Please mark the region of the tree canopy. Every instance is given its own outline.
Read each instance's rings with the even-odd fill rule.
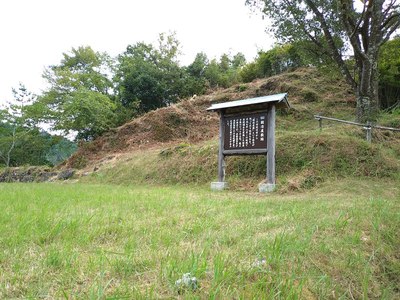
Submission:
[[[144,112],[169,105],[194,94],[203,94],[208,87],[226,87],[239,81],[238,72],[246,61],[243,54],[238,53],[232,57],[224,53],[219,60],[215,59],[209,60],[205,53],[198,53],[192,63],[186,67],[181,67],[179,61],[180,45],[174,33],[168,35],[160,33],[158,47],[141,42],[128,46],[125,52],[118,57],[117,70],[115,78],[118,98],[122,105],[130,109],[137,109],[139,113]]]
[[[288,70],[297,68],[306,65],[306,60],[305,55],[301,53],[300,49],[297,44],[285,44],[274,46],[271,50],[265,51],[260,51],[254,62],[245,65],[239,72],[242,80],[245,82],[249,82],[257,78],[262,78],[272,76],[283,72]]]
[[[176,60],[178,42],[175,40],[170,40],[171,45],[168,47],[164,46],[156,50],[151,44],[146,44],[141,42],[134,45],[129,45],[126,50],[118,59],[118,69],[116,78],[118,83],[118,93],[122,105],[129,107],[137,107],[142,111],[147,111],[173,103],[177,101],[180,89],[182,88],[181,79],[180,68]]]
[[[349,0],[335,0],[331,1],[311,0],[247,0],[246,4],[262,9],[260,10],[274,21],[271,30],[283,41],[309,41],[313,43],[324,53],[331,57],[355,91],[357,96],[357,120],[373,119],[378,109],[379,104],[378,95],[378,77],[377,62],[380,48],[393,34],[400,26],[400,2],[396,0],[365,0],[356,5],[355,1]],[[345,61],[346,45],[351,47],[356,64],[357,72],[353,75]]]
[[[60,64],[48,67],[43,74],[50,86],[38,99],[30,109],[31,115],[40,121],[50,124],[53,130],[61,130],[66,134],[76,132],[78,137],[82,139],[91,139],[113,126],[116,122],[116,117],[114,112],[117,107],[112,99],[113,89],[113,81],[109,78],[113,72],[112,60],[107,54],[96,52],[89,47],[80,47],[76,49],[74,47],[70,53],[64,53]]]
[[[378,64],[380,76],[380,94],[382,103],[384,108],[400,107],[400,35],[392,40],[383,45],[380,52]]]
[[[61,136],[51,135],[37,126],[37,125],[31,117],[29,110],[30,106],[36,101],[37,97],[28,90],[21,82],[18,88],[13,89],[14,98],[4,109],[0,110],[0,165],[8,166],[31,165],[45,165],[47,164],[54,165],[62,161],[61,159],[54,159],[54,155],[64,159],[71,155],[76,148],[75,144]],[[53,156],[51,160],[47,157],[53,147]],[[61,143],[63,148],[56,146]]]

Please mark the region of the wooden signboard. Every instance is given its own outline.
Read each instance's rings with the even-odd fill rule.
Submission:
[[[213,111],[217,111],[220,115],[219,144],[218,171],[218,182],[211,183],[222,188],[216,188],[222,190],[225,186],[225,156],[232,155],[267,155],[267,186],[275,187],[275,109],[282,107],[288,108],[287,93],[280,94],[215,104],[211,106],[208,110]]]

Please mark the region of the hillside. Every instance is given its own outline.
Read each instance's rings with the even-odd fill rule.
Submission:
[[[145,182],[150,183],[206,183],[215,179],[217,167],[216,163],[218,126],[218,116],[214,113],[206,112],[206,108],[215,103],[248,98],[284,92],[289,93],[289,101],[292,107],[289,111],[278,112],[277,121],[277,181],[284,189],[297,189],[311,187],[328,177],[347,176],[363,176],[396,177],[400,170],[400,156],[399,135],[391,132],[373,132],[373,145],[365,143],[363,129],[329,123],[325,123],[321,133],[318,129],[318,124],[312,116],[317,113],[349,120],[354,118],[355,98],[351,89],[338,75],[330,74],[326,75],[314,68],[305,68],[245,84],[240,84],[227,89],[219,89],[204,95],[183,100],[177,104],[150,112],[108,132],[91,143],[82,145],[76,154],[61,167],[66,168],[78,168],[83,180],[92,180],[117,183]],[[265,166],[265,157],[229,157],[227,164],[227,178],[234,186],[247,188],[255,185],[264,178]],[[381,125],[398,126],[399,116],[383,115]]]

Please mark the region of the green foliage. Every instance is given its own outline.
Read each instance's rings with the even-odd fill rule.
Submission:
[[[272,24],[269,28],[281,42],[304,41],[315,44],[312,50],[316,49],[325,57],[331,58],[356,93],[357,97],[356,116],[358,121],[376,120],[377,113],[379,109],[378,88],[379,73],[373,70],[377,62],[380,48],[400,26],[399,15],[399,6],[397,1],[386,0],[378,1],[362,1],[357,6],[354,1],[330,1],[308,0],[247,0],[246,4],[261,10],[271,20]],[[355,70],[351,70],[345,61],[346,45],[350,46],[353,51],[355,66]]]
[[[61,139],[58,143],[53,145],[48,151],[45,156],[46,160],[52,165],[54,166],[62,162],[71,156],[77,149],[77,144],[70,141],[66,139]]]
[[[223,81],[223,75],[218,62],[216,59],[213,59],[207,66],[205,73],[206,78],[210,87],[216,87],[220,85],[225,85],[227,81]]]
[[[257,78],[261,78],[262,74],[258,65],[257,62],[250,62],[243,67],[240,72],[240,76],[243,82],[250,82]]]
[[[186,68],[186,72],[187,72],[189,76],[187,84],[192,88],[194,94],[198,94],[198,95],[202,94],[206,91],[207,85],[207,81],[205,73],[207,67],[209,63],[209,61],[206,54],[202,52],[197,54],[193,62]]]
[[[388,108],[392,107],[396,105],[400,106],[400,35],[384,44],[381,49],[379,57],[378,64],[380,75],[380,94],[381,106],[384,108]]]
[[[34,121],[32,108],[36,101],[36,96],[29,92],[22,83],[18,89],[13,89],[14,99],[6,108],[0,111],[0,156],[2,160],[0,163],[7,167],[12,166],[33,165],[37,166],[39,165],[54,164],[54,162],[48,160],[47,155],[52,147],[60,143],[66,143],[65,139],[59,136],[53,136],[41,129]],[[66,159],[71,153],[69,151],[67,155],[62,156],[62,159]],[[77,149],[72,147],[70,150],[74,151]]]
[[[0,126],[0,157],[2,161],[1,163],[5,165],[6,167],[10,166],[10,162],[12,154],[13,149],[14,150],[17,137],[17,134],[15,126],[10,124],[2,117],[1,119]]]
[[[301,59],[295,48],[292,44],[284,44],[286,45],[276,46],[272,49],[266,52],[259,53],[259,62],[262,72],[264,76],[270,76],[282,73],[284,71],[301,66]]]
[[[18,139],[16,142],[10,162],[10,166],[33,165],[43,165],[47,163],[45,159],[45,154],[52,145],[52,141],[51,137],[47,134],[41,132],[37,129],[28,131],[22,129],[18,133]]]
[[[119,100],[123,106],[128,107],[137,106],[140,112],[144,112],[168,105],[176,102],[179,98],[188,94],[185,88],[185,81],[186,77],[183,73],[183,69],[179,66],[177,56],[179,52],[179,43],[174,34],[167,36],[160,34],[159,41],[159,47],[156,48],[150,44],[146,44],[142,42],[128,46],[126,51],[118,58],[119,63],[116,77]]]
[[[247,65],[240,71],[240,76],[244,82],[249,82],[257,78],[269,77],[277,74],[300,67],[305,65],[305,55],[301,51],[298,44],[285,44],[283,45],[277,45],[270,50],[265,52],[261,51],[259,52],[257,57],[254,62]]]
[[[337,1],[298,1],[291,0],[287,1],[253,0],[247,0],[246,4],[253,6],[259,5],[264,14],[271,18],[272,24],[269,29],[282,43],[290,43],[294,41],[311,41],[321,49],[318,51],[328,52],[324,33],[318,20],[315,16],[310,6],[315,5],[321,11],[326,12],[324,16],[334,38],[335,46],[339,49],[343,48],[342,35],[343,25],[337,16],[338,10],[338,5]]]
[[[205,77],[207,80],[208,86],[212,88],[217,87],[224,87],[226,88],[241,81],[239,74],[241,69],[245,66],[246,62],[244,55],[242,53],[238,53],[232,57],[228,54],[224,54],[221,56],[219,61],[214,59],[206,66],[205,71]]]
[[[49,161],[47,160],[46,156],[51,147],[64,138],[54,136],[54,137],[47,133],[37,129],[34,130],[32,130],[26,134],[17,142],[14,150],[14,154],[11,160],[11,165],[14,166],[31,165],[36,166],[45,165],[49,165]]]
[[[5,166],[8,167],[13,164],[16,149],[20,143],[30,135],[31,131],[34,130],[38,131],[31,119],[26,113],[26,107],[34,101],[36,96],[29,92],[24,85],[20,83],[19,88],[12,90],[14,96],[14,100],[8,103],[5,109],[0,110],[0,157],[3,161]]]
[[[61,130],[66,134],[76,132],[78,139],[92,139],[116,124],[117,118],[114,113],[118,106],[113,102],[111,93],[113,86],[112,81],[108,78],[113,68],[111,58],[106,54],[93,51],[90,47],[80,47],[77,49],[72,49],[71,54],[63,54],[64,57],[59,65],[48,67],[43,76],[48,82],[50,86],[29,109],[29,113],[37,120],[49,123],[54,130]]]
[[[197,54],[194,60],[187,68],[187,70],[190,75],[199,79],[202,78],[204,78],[204,72],[209,62],[209,61],[206,54],[202,52]]]
[[[36,95],[32,93],[26,88],[24,84],[20,83],[18,89],[14,88],[12,89],[13,97],[13,101],[9,102],[6,109],[8,113],[8,118],[6,117],[7,121],[15,126],[20,127],[31,128],[36,125],[30,117],[28,113],[27,114],[27,109],[30,105],[36,101],[37,97]]]
[[[79,89],[72,95],[66,98],[63,107],[63,113],[61,114],[56,122],[57,126],[54,129],[62,129],[67,128],[78,132],[77,139],[87,139],[97,136],[111,127],[115,124],[115,116],[114,111],[116,106],[106,95],[85,89]]]
[[[118,70],[115,78],[120,102],[123,106],[129,109],[137,109],[139,113],[145,112],[170,105],[186,97],[203,94],[208,87],[227,87],[239,81],[238,71],[245,65],[245,58],[243,54],[239,53],[232,57],[226,54],[221,55],[220,60],[214,59],[209,61],[205,53],[198,53],[192,63],[186,67],[181,67],[178,61],[179,43],[174,34],[166,35],[161,33],[158,47],[141,42],[134,45],[129,45],[126,51],[118,57]]]
[[[380,52],[379,63],[379,70],[381,74],[381,80],[393,86],[400,87],[400,36],[397,37],[389,41],[383,45]]]
[[[12,150],[9,157],[9,162],[5,156],[0,164],[7,166],[16,166],[31,165],[35,166],[44,165],[54,165],[68,158],[76,149],[75,144],[59,136],[53,136],[37,128],[29,129],[20,127],[16,129],[14,136],[12,125],[5,123],[0,123],[0,153],[6,153],[10,148],[11,143],[14,143]],[[58,154],[58,159],[48,159],[57,152],[57,150],[65,152]]]

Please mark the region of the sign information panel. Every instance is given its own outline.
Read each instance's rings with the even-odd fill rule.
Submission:
[[[267,149],[267,144],[266,134],[267,130],[267,113],[254,113],[256,114],[237,115],[224,118],[224,150],[236,150]]]

